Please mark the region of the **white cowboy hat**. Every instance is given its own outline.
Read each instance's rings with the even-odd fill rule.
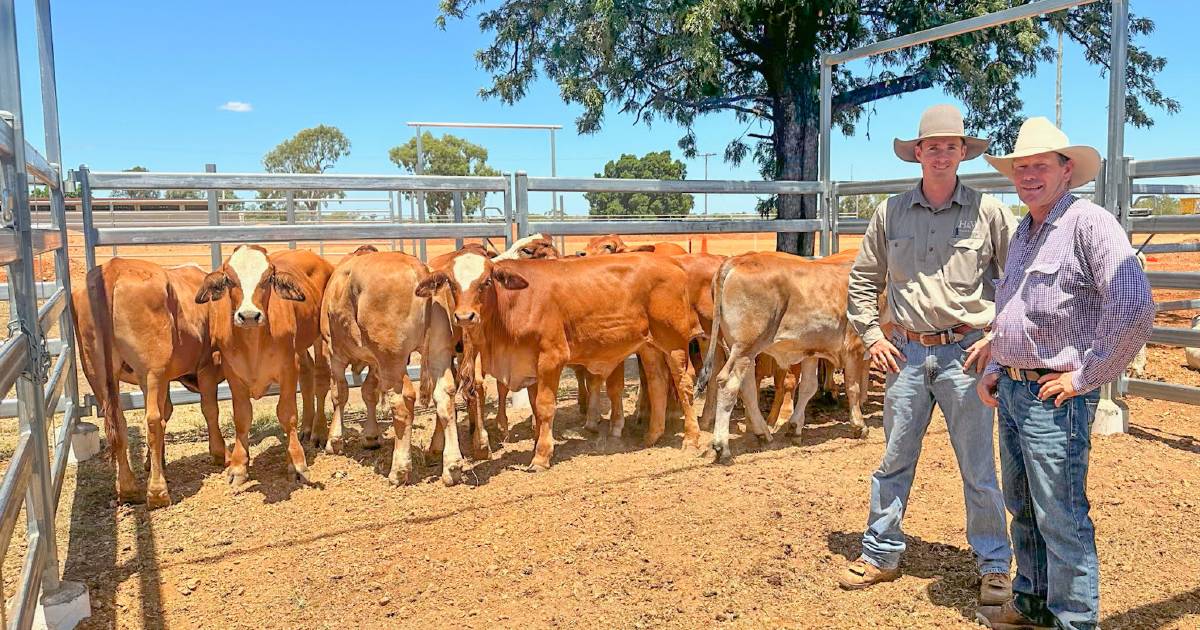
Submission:
[[[909,140],[894,139],[894,151],[899,158],[908,162],[918,162],[915,155],[915,149],[921,140],[940,137],[961,137],[966,147],[965,160],[973,159],[984,153],[990,143],[990,140],[967,136],[965,132],[962,115],[956,106],[948,104],[933,105],[925,110],[921,116],[917,138]]]
[[[1020,128],[1013,152],[1003,156],[984,155],[985,160],[1006,177],[1013,181],[1013,159],[1053,152],[1071,159],[1074,164],[1069,187],[1076,188],[1094,179],[1099,172],[1101,165],[1101,156],[1095,148],[1084,145],[1070,145],[1068,137],[1045,117],[1033,117],[1026,120]]]

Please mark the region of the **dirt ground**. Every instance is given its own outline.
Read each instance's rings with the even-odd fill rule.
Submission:
[[[943,421],[936,417],[928,436],[905,524],[910,544],[900,580],[862,592],[841,592],[834,581],[845,561],[856,556],[866,516],[869,480],[882,452],[879,382],[872,388],[866,441],[850,438],[847,410],[828,402],[814,407],[799,446],[780,436],[766,447],[735,431],[733,464],[715,465],[680,448],[681,436],[670,432],[656,448],[642,448],[636,429],[617,440],[587,434],[573,399],[573,382],[564,378],[555,430],[555,466],[537,475],[518,470],[532,457],[531,423],[523,418],[489,461],[475,462],[459,487],[445,488],[437,479],[437,461],[423,462],[414,484],[394,489],[386,480],[392,442],[375,451],[363,450],[356,438],[362,405],[354,408],[345,455],[308,452],[313,483],[305,488],[285,481],[285,452],[270,400],[256,404],[250,484],[234,495],[207,456],[203,421],[195,408],[179,407],[168,429],[167,470],[173,505],[156,511],[114,503],[113,467],[99,457],[69,471],[59,512],[60,557],[66,579],[85,582],[92,596],[92,616],[82,628],[240,628],[451,627],[750,628],[975,627],[976,572],[965,537],[962,489]],[[1182,405],[1132,397],[1129,434],[1093,437],[1089,489],[1101,560],[1102,624],[1105,628],[1200,628],[1200,556],[1195,550],[1194,524],[1200,519],[1200,412]],[[1200,373],[1185,369],[1180,349],[1151,346],[1148,377],[1200,386]],[[19,528],[4,567],[5,592],[12,594],[25,533]],[[1200,254],[1159,256],[1150,269],[1197,270]],[[431,411],[420,408],[413,448],[421,452],[431,436]],[[144,457],[142,415],[129,413],[137,461]],[[1160,314],[1159,325],[1183,326],[1194,312]],[[626,410],[632,414],[636,379],[627,380]],[[1158,300],[1195,297],[1183,291],[1159,291]],[[225,438],[232,436],[228,404],[221,407]]]

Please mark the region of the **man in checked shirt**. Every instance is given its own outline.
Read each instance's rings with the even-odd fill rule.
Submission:
[[[985,159],[1013,182],[1029,213],[1019,224],[1010,245],[1004,276],[997,288],[991,359],[978,387],[980,399],[999,410],[1000,446],[1004,496],[1011,516],[1011,534],[1017,562],[1014,599],[1002,605],[980,608],[978,619],[994,628],[1095,628],[1098,622],[1099,594],[1098,558],[1086,490],[1091,429],[1101,385],[1115,379],[1149,337],[1155,312],[1150,286],[1120,225],[1105,209],[1068,191],[1094,179],[1100,168],[1100,156],[1094,148],[1069,144],[1067,137],[1046,118],[1036,117],[1022,124],[1013,154]]]
[[[961,161],[982,155],[989,142],[966,136],[961,114],[953,105],[936,105],[922,115],[917,139],[893,143],[898,158],[921,165],[922,179],[916,187],[881,204],[870,221],[850,276],[849,319],[869,349],[872,366],[887,375],[883,417],[886,447],[879,467],[872,476],[869,515],[860,557],[848,564],[838,581],[843,589],[859,589],[897,578],[906,540],[901,528],[923,442],[935,403],[941,408],[962,477],[967,520],[966,531],[980,574],[980,605],[1000,605],[1011,597],[1009,571],[1012,555],[1006,529],[1003,499],[997,479],[993,451],[994,412],[977,397],[976,384],[988,360],[985,330],[994,317],[993,283],[1003,268],[1015,219],[1002,203],[959,182],[956,172]],[[883,319],[893,324],[890,340],[881,328],[877,297],[886,290],[888,311]]]

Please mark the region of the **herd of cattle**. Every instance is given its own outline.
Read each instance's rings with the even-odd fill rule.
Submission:
[[[713,427],[712,449],[718,460],[729,457],[729,418],[740,396],[751,433],[768,442],[795,390],[787,433],[799,437],[806,407],[820,385],[819,361],[843,370],[854,436],[866,436],[862,412],[868,377],[863,345],[846,320],[848,275],[854,251],[818,260],[771,252],[728,257],[688,253],[670,242],[630,249],[618,236],[599,237],[573,256],[562,256],[546,235],[523,238],[501,254],[474,243],[424,263],[411,255],[364,246],[334,264],[306,249],[269,252],[256,245],[239,245],[217,270],[207,274],[195,265],[167,268],[142,260],[116,258],[92,270],[72,295],[82,367],[102,412],[120,501],[140,502],[143,498],[131,470],[119,382],[140,386],[144,394],[148,441],[146,503],[153,508],[171,503],[164,474],[164,428],[171,414],[169,383],[175,381],[200,394],[212,458],[235,488],[248,479],[251,400],[266,396],[273,384],[282,392],[301,391],[299,414],[295,395],[280,395],[275,409],[286,440],[289,476],[306,481],[305,442],[335,454],[343,448],[343,417],[348,394],[345,370],[368,371],[361,390],[367,411],[360,438],[365,449],[379,447],[378,405],[391,416],[395,443],[389,478],[395,484],[407,483],[411,470],[411,435],[417,395],[434,403],[436,426],[429,450],[441,456],[443,483],[459,482],[464,458],[459,446],[455,396],[461,393],[468,409],[471,456],[487,460],[491,444],[484,419],[484,378],[495,378],[499,394],[494,428],[502,441],[508,433],[506,393],[527,389],[534,416],[533,471],[551,466],[558,383],[565,367],[575,370],[587,429],[599,430],[602,387],[611,400],[608,433],[617,438],[624,431],[624,363],[633,354],[639,359],[641,402],[649,417],[643,443],[653,445],[664,435],[669,405],[683,413],[684,447],[699,448],[701,421]],[[217,385],[228,380],[236,435],[228,452],[218,424]],[[759,411],[758,382],[769,374],[780,389],[768,419]],[[693,383],[701,391],[716,368],[716,386],[707,388],[700,421],[693,408]],[[407,368],[414,353],[420,358],[420,380],[415,386]],[[324,404],[333,384],[332,423],[327,420]]]

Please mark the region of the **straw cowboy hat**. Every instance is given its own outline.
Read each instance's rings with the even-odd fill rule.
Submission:
[[[1095,148],[1084,145],[1070,145],[1068,137],[1045,117],[1034,117],[1026,120],[1021,126],[1013,152],[1003,156],[984,155],[985,160],[1010,180],[1014,180],[1013,159],[1051,152],[1060,154],[1072,160],[1074,169],[1068,187],[1075,188],[1094,179],[1099,172],[1101,165],[1101,156]]]
[[[909,140],[894,139],[894,151],[899,158],[908,162],[918,162],[915,156],[915,147],[924,139],[946,137],[958,137],[963,139],[966,147],[965,160],[973,159],[984,153],[990,142],[990,140],[967,136],[965,132],[962,116],[957,107],[949,104],[933,105],[925,110],[921,116],[917,138]]]

